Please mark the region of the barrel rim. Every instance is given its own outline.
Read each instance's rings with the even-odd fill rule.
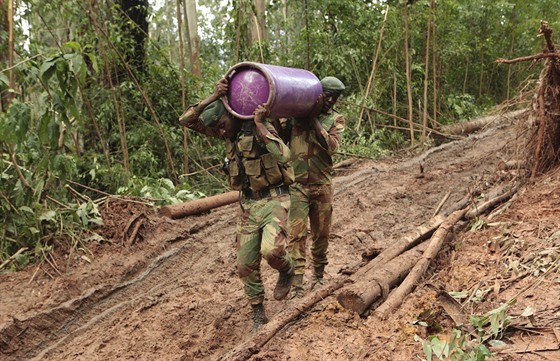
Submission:
[[[240,62],[231,67],[226,73],[224,77],[229,81],[232,77],[235,71],[241,68],[254,68],[260,71],[264,75],[267,80],[269,84],[269,96],[265,104],[269,106],[273,103],[275,97],[274,84],[273,80],[270,75],[265,69],[264,64],[253,62]],[[255,117],[252,115],[242,115],[237,112],[230,106],[228,97],[224,95],[221,99],[224,104],[226,108],[231,114],[237,118],[242,119],[252,119]]]

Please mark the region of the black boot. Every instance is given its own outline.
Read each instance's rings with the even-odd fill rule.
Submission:
[[[294,299],[303,297],[304,292],[303,283],[303,274],[298,274],[294,275],[293,281],[291,289],[291,299]]]
[[[286,271],[279,271],[279,276],[274,291],[274,298],[277,300],[281,300],[285,298],[289,292],[291,287],[294,275],[294,267],[292,266]]]
[[[253,312],[253,332],[257,332],[259,328],[268,322],[265,311],[263,303],[258,303],[260,304],[253,304],[251,305]]]
[[[314,272],[312,278],[311,284],[311,288],[312,290],[316,287],[321,287],[324,283],[323,278],[325,265],[322,265],[314,267]]]

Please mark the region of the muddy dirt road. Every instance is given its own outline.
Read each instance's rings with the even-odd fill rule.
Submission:
[[[20,272],[0,275],[0,360],[218,360],[251,335],[251,311],[244,298],[241,284],[236,275],[234,238],[237,204],[229,205],[202,215],[176,220],[159,217],[155,211],[139,203],[116,199],[105,203],[102,210],[106,226],[98,232],[107,240],[78,249],[69,259],[62,256],[42,265],[33,265]],[[476,134],[426,150],[417,149],[379,160],[359,160],[345,168],[340,168],[335,179],[335,209],[326,282],[345,276],[338,272],[344,267],[360,261],[362,252],[371,245],[383,248],[430,218],[446,193],[451,192],[447,204],[452,204],[472,191],[482,196],[491,188],[511,182],[517,171],[500,169],[503,163],[517,158],[517,138],[513,121],[508,120]],[[406,298],[401,308],[386,320],[359,316],[343,309],[337,302],[334,294],[320,302],[284,328],[250,359],[257,360],[412,360],[424,357],[421,340],[436,332],[418,320],[428,311],[438,309],[435,291],[424,284],[431,283],[450,291],[474,291],[475,287],[495,289],[475,305],[468,302],[469,312],[482,312],[494,308],[534,278],[521,278],[497,289],[492,279],[511,271],[488,245],[488,240],[505,233],[501,227],[480,227],[478,232],[463,232],[446,245],[415,292]],[[548,179],[546,194],[526,191],[492,222],[509,223],[508,233],[518,227],[544,242],[543,247],[554,250],[555,244],[546,243],[559,228],[558,175]],[[557,327],[560,308],[557,270],[529,297],[538,315],[535,326]],[[271,294],[277,275],[264,262],[262,266],[267,296],[265,303],[269,318],[292,306],[292,301],[274,301]],[[123,242],[122,228],[141,213],[146,216],[140,237],[132,245]],[[559,353],[538,350],[531,353],[502,353],[496,359],[531,360],[539,352],[553,360]],[[525,247],[518,250],[519,257],[534,250]],[[441,325],[449,324],[449,317],[439,314]],[[518,315],[528,303],[518,301]],[[515,204],[524,204],[522,217]]]

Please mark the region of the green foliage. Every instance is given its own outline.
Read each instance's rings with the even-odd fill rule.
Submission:
[[[167,0],[149,14],[151,25],[147,43],[137,44],[133,35],[138,25],[125,19],[116,3],[26,0],[16,4],[14,67],[10,70],[5,57],[0,57],[0,96],[15,95],[13,102],[0,102],[0,146],[2,150],[0,170],[0,261],[25,245],[33,252],[19,256],[28,260],[49,250],[49,241],[61,231],[74,245],[79,231],[96,224],[98,218],[92,205],[76,200],[65,187],[71,181],[85,185],[77,191],[94,198],[93,188],[104,192],[151,197],[159,205],[226,190],[225,176],[219,170],[224,154],[223,142],[189,132],[185,146],[183,128],[176,123],[186,104],[193,104],[211,93],[216,81],[237,61],[257,61],[312,70],[318,77],[337,75],[348,87],[339,106],[348,121],[341,152],[374,158],[410,142],[405,119],[409,119],[404,43],[404,5],[403,1],[322,0],[292,1],[266,0],[266,35],[261,45],[247,43],[251,17],[256,13],[253,0],[198,1],[198,30],[203,77],[199,79],[180,67],[176,2]],[[436,80],[428,67],[428,114],[437,113],[440,125],[467,119],[515,94],[519,86],[537,78],[538,72],[524,64],[505,66],[494,63],[497,58],[512,58],[541,52],[543,44],[537,33],[541,18],[549,21],[552,29],[560,30],[560,10],[554,0],[543,0],[533,4],[521,0],[473,1],[450,0],[436,3]],[[418,123],[422,115],[429,0],[416,0],[408,5],[409,50],[414,121]],[[145,63],[139,68],[125,64],[139,44],[146,51]],[[371,111],[358,121],[363,106],[397,116],[398,121]],[[183,30],[184,54],[188,54],[188,38]],[[9,75],[12,70],[16,86],[9,90]],[[0,52],[7,54],[7,41],[0,41]],[[436,110],[431,96],[437,90]],[[0,39],[7,39],[7,32],[1,29]],[[181,79],[185,80],[183,104]],[[371,69],[376,57],[376,70]]]
[[[188,189],[179,189],[175,186],[174,182],[167,178],[163,178],[155,180],[147,177],[142,178],[133,176],[126,186],[119,187],[116,193],[120,194],[131,195],[149,199],[153,201],[155,205],[161,205],[174,204],[187,201],[205,197],[206,195],[199,191],[192,191]]]
[[[487,347],[482,344],[474,346],[467,341],[466,336],[459,329],[454,329],[448,339],[441,338],[437,336],[431,336],[422,343],[423,350],[426,357],[426,361],[431,361],[435,359],[455,361],[483,361],[492,356]]]
[[[499,340],[503,335],[509,325],[511,320],[507,313],[508,309],[515,303],[515,299],[513,299],[495,309],[489,311],[483,315],[472,315],[469,320],[474,327],[476,333],[474,336],[459,329],[453,329],[451,335],[443,336],[434,335],[427,338],[422,345],[425,356],[427,361],[431,361],[435,358],[440,360],[463,361],[483,361],[492,356],[492,354],[484,344],[490,340]],[[462,292],[455,295],[462,296]]]

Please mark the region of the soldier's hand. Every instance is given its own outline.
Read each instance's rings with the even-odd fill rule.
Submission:
[[[309,115],[310,118],[316,118],[322,112],[324,103],[324,96],[322,92],[317,99]]]
[[[226,78],[221,78],[216,84],[215,91],[214,89],[214,94],[219,97],[225,96],[227,94],[228,88],[228,82]]]
[[[268,110],[266,106],[263,104],[259,104],[261,105],[258,105],[253,114],[254,114],[254,122],[257,123],[263,123],[264,120],[268,114]]]

